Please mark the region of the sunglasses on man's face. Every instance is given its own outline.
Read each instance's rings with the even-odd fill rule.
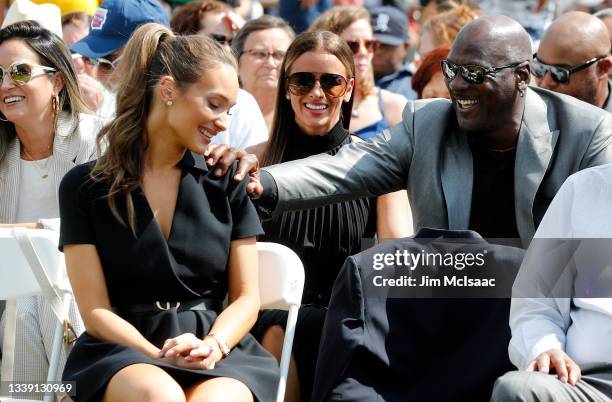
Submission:
[[[231,46],[232,41],[233,37],[228,37],[222,34],[219,34],[213,33],[209,35],[212,39],[221,44]]]
[[[456,76],[459,71],[464,80],[472,84],[479,84],[483,83],[486,76],[489,75],[494,76],[499,71],[504,69],[516,67],[524,62],[519,62],[498,67],[493,67],[489,68],[474,64],[468,65],[458,65],[444,59],[441,63],[442,72],[447,81],[452,81]]]
[[[363,40],[359,41],[346,41],[346,42],[353,53],[354,54],[358,54],[362,46],[362,44],[368,54],[374,51],[378,48],[379,44],[380,43],[376,40]]]
[[[309,93],[315,86],[317,81],[318,81],[323,92],[329,97],[336,98],[343,96],[346,92],[348,85],[347,79],[342,76],[337,74],[325,73],[298,72],[288,76],[286,80],[288,92],[296,96],[303,96]]]
[[[587,68],[601,59],[607,56],[603,56],[595,57],[586,61],[585,63],[570,67],[566,67],[555,65],[550,65],[542,62],[535,56],[531,63],[531,71],[533,75],[539,79],[543,79],[549,71],[554,82],[561,84],[569,84],[571,74]]]
[[[52,73],[58,71],[51,67],[25,62],[15,62],[6,69],[0,65],[0,85],[4,83],[4,78],[7,73],[14,84],[19,86],[24,85],[29,82],[33,78],[37,76],[33,75],[35,69],[40,69],[44,71],[41,75]]]

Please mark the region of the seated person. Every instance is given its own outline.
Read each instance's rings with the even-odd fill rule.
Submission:
[[[520,370],[507,373],[497,380],[493,393],[492,401],[610,401],[612,397],[612,344],[609,339],[612,332],[612,298],[608,298],[612,287],[609,265],[593,270],[592,263],[596,259],[591,255],[588,259],[590,265],[581,264],[582,259],[577,259],[575,275],[555,276],[555,287],[562,297],[550,298],[547,294],[531,292],[525,295],[519,294],[525,284],[537,282],[542,278],[543,264],[530,264],[529,253],[516,281],[514,294],[521,297],[513,298],[510,315],[512,337],[509,348],[510,360]],[[604,165],[579,172],[567,179],[553,200],[537,231],[529,251],[536,247],[541,247],[546,239],[581,239],[583,245],[595,244],[597,254],[603,253],[602,246],[612,241],[612,165]],[[584,277],[608,291],[591,298],[571,297],[585,282]],[[606,239],[604,243],[591,240],[585,238]],[[549,260],[549,254],[539,258]]]
[[[99,142],[109,145],[98,161],[74,167],[60,184],[61,247],[65,254],[68,273],[86,329],[75,344],[64,369],[63,380],[78,383],[76,402],[97,400],[114,401],[175,401],[196,400],[219,401],[270,401],[275,397],[279,366],[248,332],[256,320],[259,307],[256,236],[262,233],[257,214],[246,194],[246,181],[233,182],[235,168],[226,176],[216,177],[202,158],[213,136],[227,127],[227,112],[236,101],[238,85],[236,60],[228,49],[203,36],[177,36],[160,24],[147,24],[137,29],[125,48],[117,99],[117,117],[99,135]],[[220,306],[227,293],[229,304],[222,312]]]
[[[76,164],[86,162],[96,157],[95,137],[102,123],[92,116],[84,114],[86,107],[80,97],[76,74],[66,45],[58,36],[33,21],[21,21],[0,29],[0,67],[3,73],[0,90],[3,98],[12,101],[0,103],[0,184],[0,226],[23,226],[36,227],[39,219],[59,217],[57,191],[63,175]],[[12,373],[3,373],[17,382],[43,383],[46,379],[53,338],[58,321],[45,297],[30,296],[18,299],[14,304],[9,322],[15,322],[15,338],[6,342],[15,350],[4,350],[4,356],[14,355]],[[84,330],[75,303],[71,300],[68,309],[73,330],[78,334]],[[21,393],[21,397],[34,398],[41,395]],[[60,368],[66,359],[62,355]]]
[[[376,230],[379,239],[404,237],[412,234],[412,223],[409,206],[392,198],[383,203],[373,197],[337,203],[329,206],[286,213],[264,224],[265,235],[259,240],[281,243],[295,251],[304,263],[306,279],[300,312],[293,349],[296,360],[303,402],[310,400],[315,361],[327,305],[335,279],[345,259],[349,256],[361,251],[363,237],[372,237]],[[300,34],[289,47],[280,74],[281,85],[278,93],[272,135],[262,159],[263,166],[304,158],[321,153],[335,154],[343,146],[354,141],[349,130],[355,75],[352,51],[339,36],[329,32],[318,31]],[[281,327],[270,330],[282,333],[287,317],[287,311],[264,311],[257,326],[268,327],[278,323]],[[280,358],[282,335],[273,343],[270,331],[266,331],[262,343]],[[378,198],[395,197],[392,193]]]

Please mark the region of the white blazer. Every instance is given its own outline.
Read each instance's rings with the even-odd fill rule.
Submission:
[[[95,116],[83,114],[79,115],[79,125],[72,124],[69,113],[62,112],[58,117],[57,128],[53,148],[53,156],[50,168],[50,176],[54,181],[56,198],[60,182],[65,174],[73,167],[91,160],[97,157],[95,142],[95,137],[105,122]],[[20,186],[20,140],[16,138],[10,144],[4,158],[0,163],[0,223],[15,223]]]

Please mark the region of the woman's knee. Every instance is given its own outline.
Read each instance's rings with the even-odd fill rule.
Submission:
[[[242,382],[232,378],[222,377],[218,377],[203,382],[193,386],[186,391],[187,402],[253,402],[254,398],[249,388]]]
[[[285,333],[283,328],[279,325],[272,325],[265,330],[262,338],[261,345],[267,350],[274,355],[277,360],[280,361],[284,340]]]
[[[116,373],[109,382],[103,400],[105,402],[117,402],[137,400],[147,402],[185,402],[186,400],[184,392],[178,383],[168,374],[160,368],[146,364],[136,364],[124,368]]]

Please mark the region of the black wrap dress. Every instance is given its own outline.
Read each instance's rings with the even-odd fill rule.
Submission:
[[[236,165],[223,177],[217,178],[208,169],[202,156],[186,152],[180,166],[182,171],[174,217],[167,242],[141,189],[132,192],[136,221],[136,236],[113,216],[107,202],[108,184],[93,181],[88,177],[93,163],[76,166],[65,177],[60,186],[60,207],[61,225],[60,248],[67,244],[94,244],[101,261],[111,304],[117,313],[132,324],[151,342],[159,348],[166,339],[190,332],[201,338],[206,336],[220,311],[219,307],[227,293],[227,266],[231,241],[262,234],[262,229],[256,212],[246,194],[247,179],[239,183],[232,180]],[[251,334],[247,334],[225,359],[220,360],[212,370],[184,369],[151,358],[132,348],[99,340],[85,332],[77,341],[68,358],[63,375],[63,381],[76,381],[76,402],[101,400],[108,382],[116,372],[129,365],[139,363],[153,364],[165,370],[183,386],[214,377],[230,377],[246,383],[258,401],[274,401],[278,377],[278,366],[271,354],[264,350]],[[121,215],[127,223],[126,202],[119,196],[116,204]],[[187,307],[201,301],[207,308],[192,310]],[[182,302],[176,309],[176,302]]]

